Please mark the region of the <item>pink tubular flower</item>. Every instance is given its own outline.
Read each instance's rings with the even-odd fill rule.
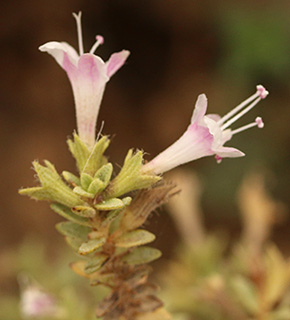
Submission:
[[[173,144],[148,163],[144,165],[142,170],[145,172],[153,172],[156,174],[160,174],[180,165],[206,156],[215,155],[218,163],[225,157],[239,157],[244,156],[244,153],[232,147],[224,147],[225,142],[229,141],[233,135],[255,126],[261,129],[264,125],[262,119],[258,116],[254,122],[234,130],[228,129],[229,126],[249,111],[262,99],[266,98],[268,91],[262,86],[258,84],[256,93],[251,96],[236,107],[222,118],[217,115],[205,115],[207,108],[207,99],[204,93],[199,95],[195,107],[190,124],[185,133]]]
[[[77,14],[73,14],[77,24],[79,51],[79,55],[75,49],[65,42],[49,42],[39,47],[39,51],[46,52],[52,55],[60,66],[66,71],[72,86],[76,108],[77,128],[80,138],[90,147],[94,146],[95,140],[96,122],[100,105],[106,84],[114,73],[124,64],[130,53],[129,51],[125,50],[112,54],[108,61],[104,62],[99,56],[93,55],[99,45],[103,44],[104,40],[100,35],[96,36],[96,41],[89,53],[84,53],[82,37],[81,22],[81,11]]]

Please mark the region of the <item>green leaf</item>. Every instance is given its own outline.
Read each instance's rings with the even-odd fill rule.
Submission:
[[[87,192],[80,187],[79,188],[78,186],[74,188],[73,191],[76,194],[82,197],[93,199],[94,197],[94,195],[88,192]]]
[[[98,286],[96,285],[104,284],[109,286],[113,286],[117,283],[115,283],[115,278],[116,278],[115,274],[111,273],[109,274],[98,274],[98,275],[97,279],[92,278],[90,281],[90,285],[93,286]]]
[[[101,268],[103,264],[108,258],[108,256],[104,254],[98,254],[97,256],[89,260],[85,266],[85,267],[84,271],[88,274],[89,274],[93,273],[97,271]]]
[[[140,247],[136,248],[132,251],[123,257],[122,260],[124,262],[135,265],[144,264],[148,263],[159,258],[162,254],[160,250],[154,248],[143,246],[144,247]]]
[[[78,250],[79,254],[84,255],[86,255],[93,252],[99,248],[103,246],[106,241],[106,238],[104,237],[102,237],[98,239],[93,239],[86,242],[82,243]]]
[[[96,178],[95,178],[90,185],[87,191],[93,195],[95,198],[96,194],[97,194],[104,190],[106,186],[105,185],[100,179]]]
[[[88,148],[85,144],[86,143],[82,142],[78,135],[75,132],[73,135],[74,141],[73,141],[69,139],[67,142],[68,143],[69,149],[76,160],[78,169],[80,173],[81,173],[85,165],[90,154],[90,152]]]
[[[77,238],[84,240],[87,240],[88,235],[91,230],[91,228],[84,226],[79,225],[75,223],[68,221],[70,222],[61,222],[56,225],[56,229],[62,234],[65,236]]]
[[[100,140],[96,142],[93,149],[88,158],[83,169],[83,172],[88,174],[92,176],[94,176],[98,169],[100,169],[104,162],[104,158],[103,154],[108,147],[110,142],[110,141],[107,136],[103,136]]]
[[[115,244],[117,247],[128,248],[136,246],[139,246],[144,244],[149,243],[155,240],[156,236],[148,231],[140,229],[136,229],[138,230],[131,231],[123,235],[115,240]]]
[[[74,250],[78,252],[79,247],[80,247],[83,242],[83,240],[78,238],[70,237],[66,236],[68,237],[65,237],[66,243]]]
[[[58,174],[53,165],[49,161],[45,160],[46,167],[41,165],[36,161],[33,162],[33,165],[36,172],[41,183],[42,187],[30,188],[22,189],[18,192],[23,195],[28,195],[35,199],[40,200],[47,200],[56,202],[60,203],[69,207],[83,204],[83,201],[74,193],[70,187],[68,187]]]
[[[108,214],[106,218],[102,223],[102,227],[106,227],[117,218],[124,208],[125,207],[129,205],[131,203],[132,199],[131,197],[126,197],[122,199],[122,201],[124,205],[121,209],[113,210]]]
[[[63,171],[62,174],[62,175],[67,182],[74,186],[79,186],[80,184],[80,178],[71,173],[67,171]]]
[[[42,187],[33,187],[31,188],[25,188],[21,189],[18,191],[20,195],[26,195],[32,198],[32,199],[39,200],[53,201],[53,196],[51,195],[50,194],[46,188]]]
[[[258,294],[256,289],[252,282],[247,279],[247,278],[241,276],[237,276],[232,279],[231,280],[231,284],[230,282],[231,287],[235,293],[236,298],[243,306],[248,312],[254,314],[258,313],[259,309],[259,305]]]
[[[122,168],[120,172],[117,176],[111,183],[108,188],[107,197],[118,197],[122,195],[132,191],[141,189],[148,188],[154,184],[161,179],[159,176],[153,175],[149,175],[142,172],[141,169],[143,165],[143,151],[138,151],[133,155],[133,150],[129,150],[126,157]]]
[[[107,186],[111,178],[112,173],[113,171],[113,167],[111,163],[106,163],[108,164],[103,165],[96,173],[94,177],[99,179],[103,182],[105,186]]]
[[[132,198],[128,196],[129,197],[126,197],[122,199],[124,206],[129,206],[131,204],[132,200]]]
[[[113,198],[104,201],[94,206],[99,210],[108,211],[113,210],[120,209],[124,207],[125,206],[122,200],[117,198]]]
[[[81,183],[81,187],[85,190],[89,190],[88,189],[90,185],[93,180],[93,179],[89,174],[85,173],[81,173],[81,177],[80,179]]]
[[[61,216],[68,220],[76,223],[82,225],[86,226],[90,226],[90,220],[86,218],[82,217],[79,216],[73,213],[70,208],[67,207],[60,204],[51,204],[50,208]]]
[[[85,206],[76,206],[71,208],[72,212],[81,217],[91,218],[95,216],[96,215],[96,211],[91,207]]]

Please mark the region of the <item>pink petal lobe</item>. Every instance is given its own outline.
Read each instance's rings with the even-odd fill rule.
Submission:
[[[232,158],[245,156],[245,154],[239,150],[235,148],[231,147],[220,147],[219,149],[215,151],[218,156],[222,158],[228,157]]]
[[[130,52],[126,50],[122,50],[122,51],[112,54],[108,61],[106,63],[107,69],[107,73],[108,77],[110,77],[116,73],[123,65],[130,54]]]
[[[107,75],[106,76],[105,64],[101,58],[92,54],[83,54],[79,59],[77,68],[78,76],[85,80],[90,81],[88,82],[94,83],[98,82],[102,84],[106,83],[109,79]]]
[[[77,53],[74,48],[67,43],[65,42],[61,42],[52,41],[50,42],[44,43],[46,44],[40,46],[39,49],[40,51],[49,53],[57,62],[62,68],[63,66],[64,53],[65,55],[66,53],[68,57],[71,62],[75,65],[76,65],[79,57]]]
[[[217,122],[218,121],[221,119],[221,116],[217,114],[207,114],[206,116],[210,119],[211,119]]]
[[[197,100],[195,106],[191,120],[191,123],[198,122],[200,121],[205,114],[207,109],[207,98],[205,94],[200,94],[202,95],[199,95]]]

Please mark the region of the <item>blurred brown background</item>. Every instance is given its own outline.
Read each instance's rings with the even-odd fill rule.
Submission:
[[[258,115],[263,117],[266,127],[262,130],[251,130],[236,137],[228,144],[243,150],[248,156],[240,159],[226,159],[218,166],[213,158],[206,158],[187,165],[201,177],[204,189],[202,202],[207,225],[212,228],[229,228],[233,234],[239,231],[239,218],[236,200],[236,192],[244,176],[250,171],[260,171],[266,174],[268,185],[273,195],[289,207],[289,136],[290,60],[290,4],[288,0],[225,1],[209,0],[198,1],[188,0],[130,0],[82,0],[44,1],[28,0],[1,3],[1,55],[0,116],[1,144],[1,202],[0,249],[12,247],[21,242],[27,234],[38,234],[44,241],[53,244],[63,241],[54,228],[54,224],[61,219],[49,210],[48,203],[35,202],[17,194],[18,187],[35,185],[31,163],[35,159],[49,159],[60,170],[75,170],[74,163],[66,147],[66,139],[75,129],[73,98],[69,82],[65,74],[52,58],[37,51],[38,46],[50,40],[65,41],[77,47],[76,28],[71,13],[82,10],[84,42],[87,51],[93,43],[95,34],[102,34],[105,38],[105,43],[96,53],[105,59],[113,52],[128,48],[132,53],[127,63],[113,78],[107,87],[98,120],[98,126],[105,119],[104,133],[115,136],[109,150],[111,161],[120,165],[129,147],[145,149],[148,160],[178,138],[187,127],[197,95],[205,91],[209,99],[209,113],[224,114],[255,91],[255,85],[261,83],[270,91],[270,96],[240,122],[236,126],[248,123]],[[171,219],[163,212],[151,219],[152,227],[159,235],[159,248],[176,241],[171,232],[176,234]],[[286,214],[282,223],[275,228],[273,238],[286,249],[289,230],[289,220]]]

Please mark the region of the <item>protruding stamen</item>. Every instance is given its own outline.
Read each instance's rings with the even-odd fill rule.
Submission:
[[[221,125],[222,124],[233,116],[247,105],[260,95],[260,94],[257,90],[257,92],[241,103],[228,113],[220,119],[217,123]]]
[[[104,39],[101,35],[97,35],[96,38],[97,41],[95,43],[92,47],[90,51],[91,54],[93,54],[98,47],[104,43]]]
[[[243,116],[245,114],[249,112],[261,99],[261,97],[258,98],[252,102],[249,106],[244,109],[239,113],[228,121],[222,126],[222,130],[224,130],[228,127],[233,123]]]
[[[81,16],[82,14],[80,10],[78,14],[74,13],[73,14],[74,17],[76,21],[77,27],[78,43],[79,49],[79,53],[80,55],[84,54],[83,42],[82,35],[81,18]]]
[[[253,122],[247,125],[241,127],[232,131],[231,130],[232,135],[239,133],[253,127],[257,126],[259,128],[263,128],[264,126],[264,125],[263,121],[261,117],[257,117],[255,120],[255,122]]]
[[[257,92],[259,95],[261,99],[265,99],[268,95],[269,93],[262,85],[258,85],[256,86]]]

